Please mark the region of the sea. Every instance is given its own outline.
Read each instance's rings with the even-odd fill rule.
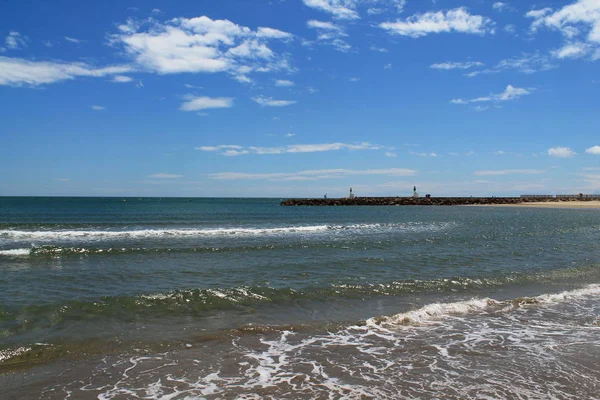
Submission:
[[[419,206],[283,207],[280,199],[234,198],[92,198],[0,197],[0,399],[578,399],[600,399],[600,209],[540,209],[523,207]]]

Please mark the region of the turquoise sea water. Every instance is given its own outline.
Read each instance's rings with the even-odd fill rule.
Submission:
[[[600,211],[491,207],[281,207],[278,199],[83,198],[0,198],[0,398],[15,398],[371,398],[549,398],[595,398],[600,371],[594,357],[600,356]]]

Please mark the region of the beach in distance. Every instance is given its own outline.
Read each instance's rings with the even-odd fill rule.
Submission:
[[[600,348],[600,213],[594,210],[505,207],[281,207],[279,199],[211,198],[0,198],[0,399],[182,399],[394,399],[401,398],[436,399],[526,398],[590,399],[598,396]]]
[[[555,201],[531,202],[512,204],[498,204],[476,205],[472,206],[478,206],[505,207],[527,207],[550,208],[583,208],[600,209],[600,200],[580,201],[575,200],[571,201]]]

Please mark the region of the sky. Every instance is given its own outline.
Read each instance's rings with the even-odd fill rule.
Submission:
[[[415,184],[419,193],[440,196],[600,193],[600,0],[489,1],[485,0],[155,0],[57,1],[10,0],[0,3],[0,196],[67,196],[302,197],[346,197],[351,186],[356,196],[410,196]]]

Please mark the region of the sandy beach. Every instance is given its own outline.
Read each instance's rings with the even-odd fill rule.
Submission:
[[[515,204],[499,204],[479,205],[477,206],[490,207],[525,207],[548,208],[581,208],[600,209],[600,201],[592,200],[594,201],[567,201],[545,202],[527,202]]]

